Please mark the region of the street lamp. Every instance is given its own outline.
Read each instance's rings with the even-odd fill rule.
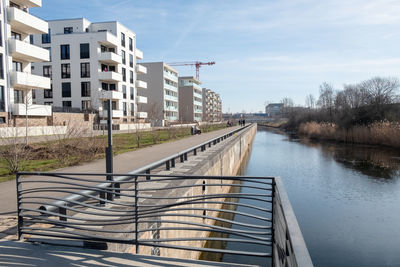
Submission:
[[[108,146],[106,149],[106,173],[108,174],[112,174],[113,172],[113,158],[112,137],[112,101],[110,95],[108,99],[107,97],[107,113],[108,139]],[[107,193],[107,200],[113,200],[113,194],[111,193]],[[107,181],[113,181],[113,176],[111,175],[107,175],[106,177]],[[102,91],[103,95],[103,99],[106,98],[105,96],[106,92]],[[110,186],[114,187],[114,183]]]

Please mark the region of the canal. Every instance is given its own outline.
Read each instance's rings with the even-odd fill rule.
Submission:
[[[373,147],[323,143],[314,143],[291,138],[282,134],[259,128],[258,132],[255,138],[248,164],[244,170],[244,175],[255,176],[281,176],[297,218],[312,259],[315,266],[400,266],[400,154],[398,150],[385,149]],[[250,259],[236,256],[224,255],[223,261],[244,263],[265,264],[264,259]],[[228,243],[227,249],[234,249],[235,243]]]

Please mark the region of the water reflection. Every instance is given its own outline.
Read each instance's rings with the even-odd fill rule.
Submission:
[[[339,163],[350,169],[355,170],[363,174],[372,178],[394,179],[399,177],[400,173],[400,151],[392,148],[363,145],[326,142],[321,142],[305,139],[300,139],[296,134],[290,134],[274,129],[270,129],[260,128],[259,131],[268,131],[284,135],[286,135],[289,141],[294,142],[298,142],[307,146],[320,149],[324,157],[336,159],[334,160]]]

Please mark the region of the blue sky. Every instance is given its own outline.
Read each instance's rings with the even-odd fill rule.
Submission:
[[[199,74],[204,86],[221,94],[224,112],[257,112],[263,110],[266,102],[278,102],[285,97],[291,97],[297,105],[304,105],[305,96],[310,93],[318,97],[318,86],[325,81],[330,82],[337,89],[341,89],[343,84],[354,83],[376,76],[398,76],[400,68],[400,1],[396,0],[222,0],[148,0],[144,1],[128,0],[43,0],[43,7],[30,9],[32,13],[44,19],[76,18],[84,17],[93,22],[101,21],[118,20],[137,34],[137,47],[144,52],[144,61],[163,61],[167,62],[188,61],[216,61],[216,65],[202,67]],[[181,75],[195,75],[195,70],[190,67],[177,67]]]

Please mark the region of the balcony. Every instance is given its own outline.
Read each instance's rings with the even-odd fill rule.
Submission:
[[[28,8],[35,7],[41,7],[42,5],[42,0],[15,0],[11,1],[19,5],[23,6],[27,6]]]
[[[17,115],[24,116],[26,115],[31,116],[51,116],[52,114],[52,106],[46,105],[38,105],[34,104],[28,105],[27,111],[25,104],[13,104],[12,109],[13,115]],[[27,112],[29,114],[26,114],[26,110]]]
[[[48,23],[24,11],[14,7],[9,7],[7,12],[8,16],[8,19],[13,31],[18,31],[27,34],[44,34],[48,32]]]
[[[164,99],[167,100],[171,101],[178,102],[178,97],[177,96],[173,96],[165,94]]]
[[[138,118],[142,119],[146,119],[147,117],[147,112],[137,112],[137,114],[136,114]]]
[[[166,116],[166,120],[171,121],[176,121],[179,119],[175,116]]]
[[[122,100],[123,98],[123,93],[118,91],[113,91],[115,90],[108,91],[102,90],[100,93],[100,97],[101,99],[105,99]]]
[[[164,71],[164,77],[168,78],[168,79],[173,81],[177,83],[178,83],[178,76],[176,76],[172,74],[169,72]]]
[[[95,33],[99,41],[98,42],[106,46],[108,46],[117,47],[119,43],[119,39],[113,34],[107,31],[103,31]]]
[[[122,82],[122,75],[116,72],[110,71],[101,71],[103,72],[99,72],[99,80],[110,82]]]
[[[165,108],[165,111],[172,111],[177,112],[178,110],[178,108],[174,106],[165,106],[164,110]]]
[[[139,88],[143,89],[147,89],[147,82],[142,81],[140,80],[136,80],[136,87]]]
[[[172,85],[168,84],[164,82],[164,88],[175,92],[178,92],[178,87],[176,87]]]
[[[137,103],[146,104],[147,104],[147,97],[141,96],[137,96],[136,100],[137,98]]]
[[[9,46],[9,50],[13,60],[17,59],[18,60],[28,62],[43,62],[48,61],[50,60],[49,51],[45,49],[39,47],[13,38],[8,39]]]
[[[136,59],[141,60],[143,59],[143,52],[140,50],[136,48],[135,50],[136,58]]]
[[[141,74],[147,74],[147,68],[141,65],[137,64],[136,67],[136,73]]]
[[[102,62],[110,64],[121,64],[122,62],[122,57],[119,55],[115,53],[111,52],[103,52],[99,55],[98,59],[101,63]]]
[[[42,76],[34,75],[30,73],[22,72],[17,72],[13,71],[15,72],[11,72],[11,83],[14,88],[23,89],[50,89],[51,87],[51,82],[50,78],[47,78]]]
[[[202,107],[202,102],[196,101],[194,101],[194,105],[196,105]]]
[[[123,117],[123,110],[112,110],[112,118],[118,118]],[[107,110],[102,110],[100,111],[99,112],[99,116],[103,118],[107,118],[108,117]]]

